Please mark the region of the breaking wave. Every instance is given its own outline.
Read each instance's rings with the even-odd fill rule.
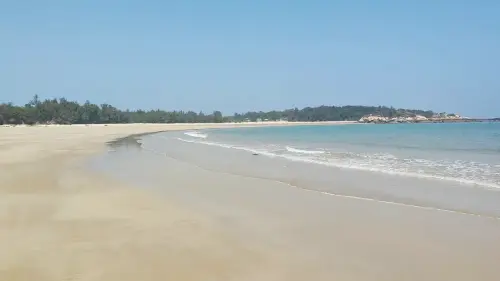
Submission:
[[[205,139],[209,136],[206,134],[204,134],[199,132],[193,131],[189,131],[191,132],[185,132],[184,134],[192,137]]]
[[[255,148],[229,144],[201,140],[202,136],[197,139],[189,139],[177,138],[177,140],[185,142],[201,144],[245,151],[273,158],[278,157],[291,161],[315,164],[320,165],[334,167],[368,171],[396,175],[450,181],[471,185],[482,186],[488,188],[500,189],[500,184],[495,180],[491,180],[491,174],[497,171],[487,164],[461,161],[437,161],[422,159],[407,159],[399,158],[389,154],[367,154],[345,153],[336,153],[331,151],[315,150],[306,150],[298,149],[288,146],[281,146],[281,149]]]
[[[313,150],[307,150],[297,149],[289,146],[285,146],[286,150],[293,153],[310,154],[321,154],[325,153],[325,151]]]

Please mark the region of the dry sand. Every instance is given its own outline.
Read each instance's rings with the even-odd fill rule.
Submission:
[[[254,231],[265,235],[248,239],[251,243],[224,229],[209,215],[167,197],[157,196],[153,192],[131,187],[103,175],[90,172],[81,160],[105,149],[104,143],[127,135],[161,131],[237,125],[130,125],[30,127],[0,128],[0,280],[104,280],[108,281],[145,280],[408,280],[497,280],[500,270],[496,264],[500,257],[498,220],[484,220],[444,213],[433,212],[341,198],[305,196],[301,193],[291,196],[298,202],[269,203],[275,217],[269,217],[270,233],[265,229]],[[195,173],[201,181],[218,181],[218,175],[179,167],[181,172],[172,181],[187,183],[198,181],[186,178]],[[328,213],[328,222],[301,211],[300,206],[310,200],[309,205],[318,205],[317,210],[311,207],[310,214]],[[267,183],[246,179],[244,185],[255,185],[264,190]],[[322,254],[326,259],[318,263],[316,251],[327,241]],[[291,203],[297,217],[282,217]],[[228,176],[224,183],[232,187],[240,179]],[[282,186],[273,186],[278,194],[294,192]],[[272,237],[274,246],[266,247]],[[280,229],[283,239],[273,229]]]

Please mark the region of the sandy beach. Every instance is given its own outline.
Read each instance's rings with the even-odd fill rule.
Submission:
[[[477,216],[335,196],[294,188],[280,182],[207,170],[202,162],[197,166],[172,158],[153,156],[127,148],[109,158],[96,158],[102,167],[89,169],[88,159],[108,151],[105,143],[131,135],[164,131],[243,126],[252,126],[256,124],[195,124],[177,125],[130,124],[117,125],[26,127],[0,127],[0,262],[0,280],[223,280],[496,280],[500,274],[500,221],[494,216]]]
[[[158,200],[155,196],[111,179],[90,172],[80,164],[87,156],[107,150],[105,143],[129,135],[165,131],[220,127],[251,126],[256,124],[170,124],[126,124],[122,125],[92,125],[16,127],[6,126],[0,127],[0,249],[0,280],[201,280],[222,280],[234,273],[254,270],[258,257],[211,226],[209,219],[194,213],[164,199]],[[268,123],[264,125],[288,125],[279,123]]]

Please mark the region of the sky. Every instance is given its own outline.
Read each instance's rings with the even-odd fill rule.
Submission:
[[[239,0],[129,1],[125,0],[45,1],[0,0],[0,102],[26,103],[37,93],[42,99],[63,97],[81,102],[108,103],[122,109],[151,109],[207,111],[219,110],[226,113],[325,105],[381,105],[451,112],[477,117],[500,116],[500,0],[424,0],[414,1],[392,0],[301,0]]]

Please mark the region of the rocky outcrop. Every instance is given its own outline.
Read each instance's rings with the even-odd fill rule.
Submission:
[[[378,115],[374,115],[370,114],[362,117],[358,122],[363,123],[422,123],[431,122],[435,123],[454,122],[473,122],[478,119],[472,119],[465,117],[463,117],[457,114],[437,114],[430,118],[421,115],[417,115],[394,117],[391,118]]]
[[[424,116],[419,115],[402,117],[395,117],[391,118],[378,115],[366,115],[368,116],[364,116],[357,122],[364,123],[407,123],[426,122],[430,120]]]

